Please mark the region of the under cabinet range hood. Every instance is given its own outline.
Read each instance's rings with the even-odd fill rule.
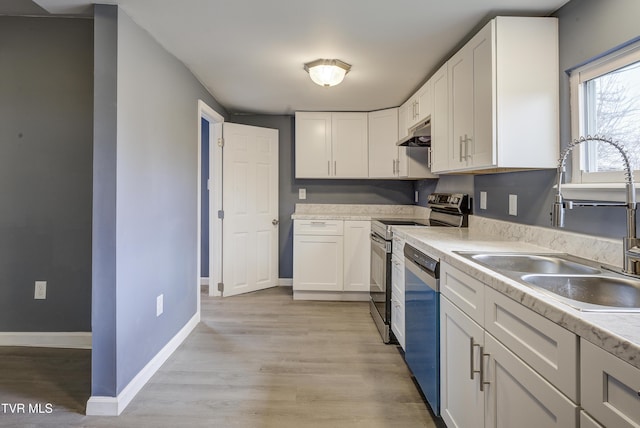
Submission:
[[[412,147],[429,147],[431,144],[431,121],[430,117],[425,120],[419,123],[410,129],[409,130],[409,135],[396,143],[397,146]]]

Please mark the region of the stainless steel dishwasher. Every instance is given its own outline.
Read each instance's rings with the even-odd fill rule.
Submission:
[[[405,296],[406,348],[405,359],[433,412],[436,416],[440,416],[440,371],[439,302],[439,261],[406,243],[404,248],[405,264]]]

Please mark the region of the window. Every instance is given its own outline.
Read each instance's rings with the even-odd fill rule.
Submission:
[[[574,137],[590,135],[603,135],[623,144],[627,150],[636,180],[640,179],[640,41],[572,71],[570,76],[572,104],[572,132]],[[622,157],[615,148],[605,143],[589,142],[581,145],[578,150],[574,150],[573,165],[581,165],[573,168],[573,183],[593,183],[624,182]]]

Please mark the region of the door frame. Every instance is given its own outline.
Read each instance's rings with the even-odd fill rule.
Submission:
[[[221,295],[213,285],[222,281],[222,221],[214,213],[222,209],[222,147],[216,143],[222,136],[222,124],[225,118],[202,100],[198,100],[197,106],[197,128],[198,132],[197,153],[197,271],[196,279],[197,294],[197,311],[200,312],[201,302],[201,241],[202,237],[201,216],[202,199],[201,194],[202,156],[202,142],[201,121],[202,117],[209,122],[209,182],[210,194],[209,203],[210,207],[209,212],[209,296]]]

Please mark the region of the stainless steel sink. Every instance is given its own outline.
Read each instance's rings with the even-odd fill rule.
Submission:
[[[521,276],[521,280],[537,289],[552,293],[562,298],[564,302],[578,309],[596,311],[640,311],[640,280],[620,276],[600,275],[541,275],[529,274]]]
[[[522,254],[520,253],[479,253],[477,254],[469,254],[470,258],[490,268],[502,271],[506,271],[549,274],[599,274],[602,270],[569,260],[567,255],[562,255]]]
[[[466,258],[539,291],[561,302],[581,311],[616,312],[640,312],[640,279],[623,275],[612,271],[610,267],[600,266],[592,261],[565,254],[467,252],[456,252]]]

